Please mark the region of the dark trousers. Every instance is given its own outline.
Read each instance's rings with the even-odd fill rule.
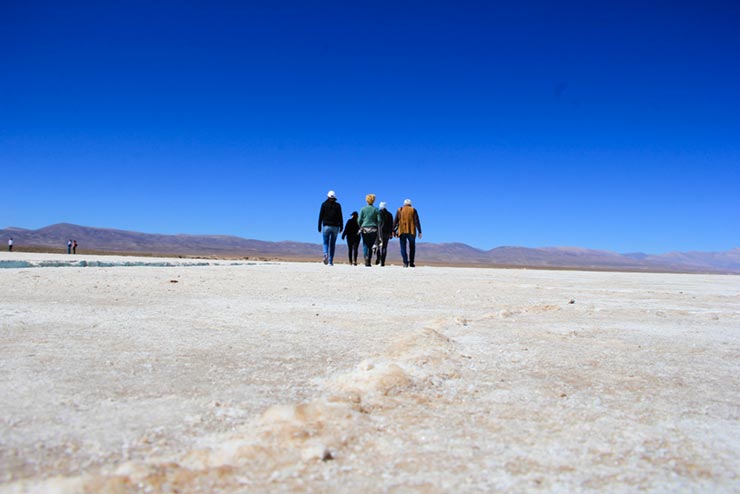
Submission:
[[[377,237],[377,231],[373,232],[361,233],[363,244],[363,252],[366,266],[370,266],[372,259],[372,248],[376,241]]]
[[[400,239],[401,253],[404,265],[408,265],[409,264],[414,265],[415,253],[415,235],[409,234],[401,234]],[[407,252],[407,241],[408,243],[408,255]]]
[[[351,240],[348,236],[347,239],[348,255],[350,264],[357,264],[358,251],[360,242],[359,236]]]
[[[388,244],[392,234],[379,233],[381,244],[377,252],[376,259],[376,264],[380,263],[384,267],[387,255]]]

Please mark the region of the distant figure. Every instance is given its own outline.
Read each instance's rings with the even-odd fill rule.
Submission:
[[[11,253],[13,249],[13,239],[11,236],[8,241],[8,249]]]
[[[71,249],[73,244],[71,238],[67,243],[67,248],[68,254],[71,254]]]
[[[324,251],[323,264],[333,265],[333,259],[335,251],[336,240],[343,227],[343,218],[341,206],[336,200],[335,191],[331,190],[327,193],[327,198],[321,205],[318,223],[318,231],[323,234],[323,253]]]
[[[385,266],[385,260],[386,262],[388,244],[393,235],[394,225],[394,219],[392,214],[386,209],[386,202],[381,202],[379,206],[380,211],[379,238],[380,243],[376,258],[376,265],[380,263],[381,266]]]
[[[373,206],[376,197],[375,194],[367,194],[366,199],[367,205],[360,210],[358,221],[363,244],[363,251],[365,262],[365,266],[370,267],[371,265],[373,248],[377,238],[380,217],[378,209]]]
[[[73,254],[76,254],[76,251],[78,244],[76,240],[73,240],[72,248]]]
[[[344,232],[342,234],[342,239],[346,239],[348,248],[349,264],[356,266],[357,264],[358,249],[360,242],[360,238],[358,220],[358,213],[355,211],[351,213],[351,217],[347,222],[344,228]]]
[[[417,210],[413,208],[410,199],[406,199],[403,206],[397,210],[394,223],[394,230],[400,238],[401,253],[404,267],[415,267],[415,238],[418,233],[418,239],[422,239],[422,234],[420,222]],[[407,244],[408,242],[409,251],[407,255]]]

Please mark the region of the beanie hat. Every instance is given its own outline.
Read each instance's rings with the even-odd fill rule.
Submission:
[[[372,205],[375,201],[376,195],[371,193],[366,195],[366,202],[370,205]]]
[[[336,195],[334,191],[332,190],[331,190],[327,193],[327,197],[332,198],[336,198]]]
[[[385,210],[387,205],[386,202],[380,202],[379,209],[384,210]]]
[[[405,199],[404,201],[404,205],[406,205],[410,206],[411,204],[411,200],[409,199]]]

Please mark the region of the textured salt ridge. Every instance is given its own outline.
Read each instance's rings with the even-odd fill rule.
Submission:
[[[410,404],[417,406],[448,394],[444,401],[453,399],[457,391],[447,386],[448,381],[460,379],[460,367],[468,357],[461,353],[455,343],[433,328],[426,327],[400,337],[390,345],[386,353],[363,361],[353,371],[336,376],[325,383],[322,395],[307,403],[272,406],[235,433],[202,438],[202,447],[187,452],[176,458],[151,458],[144,462],[128,462],[78,477],[56,477],[40,482],[22,481],[6,486],[2,493],[54,493],[59,494],[98,493],[102,494],[160,492],[232,492],[246,487],[270,485],[290,493],[301,487],[301,477],[314,465],[357,454],[369,437],[387,427],[381,413]]]

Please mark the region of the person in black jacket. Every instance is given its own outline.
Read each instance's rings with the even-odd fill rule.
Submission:
[[[394,223],[393,215],[387,210],[385,202],[381,202],[379,206],[381,219],[379,227],[379,232],[378,239],[380,243],[378,250],[377,248],[376,265],[379,264],[384,267],[386,262],[388,244],[393,235]]]
[[[351,217],[347,222],[344,228],[344,232],[342,234],[342,239],[346,239],[348,248],[349,264],[356,266],[357,264],[358,249],[360,242],[359,226],[357,219],[359,214],[355,211],[351,213]]]
[[[318,223],[318,231],[323,234],[323,249],[324,253],[323,262],[325,264],[333,265],[333,259],[335,251],[336,240],[343,227],[343,219],[341,206],[336,200],[336,196],[334,191],[330,190],[327,195],[327,199],[321,205]]]

